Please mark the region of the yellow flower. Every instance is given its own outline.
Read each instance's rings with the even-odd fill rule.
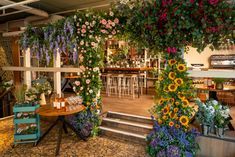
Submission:
[[[174,103],[178,106],[180,103],[177,101]]]
[[[172,80],[174,80],[176,76],[176,73],[174,72],[170,72],[168,75],[168,77]]]
[[[170,84],[168,87],[168,88],[170,92],[175,92],[177,89],[177,85],[173,84]]]
[[[160,119],[158,119],[158,124],[162,124],[163,121]]]
[[[161,75],[159,78],[159,81],[162,81],[163,79],[163,77]]]
[[[181,116],[179,120],[180,122],[183,126],[187,126],[189,121],[188,117],[186,116]]]
[[[177,108],[174,108],[174,111],[175,113],[179,111],[179,108],[175,107]]]
[[[170,118],[175,119],[177,115],[176,114],[176,113],[171,111],[169,114],[170,116]]]
[[[174,80],[175,84],[179,86],[183,84],[183,79],[181,78],[177,78]]]
[[[179,92],[178,94],[178,98],[182,100],[183,99],[185,99],[185,95],[184,97],[183,93]]]
[[[161,105],[167,100],[163,98],[162,98],[159,100],[159,104]]]
[[[164,120],[168,119],[166,118],[168,117],[164,115],[162,118]]]
[[[168,114],[170,109],[169,106],[165,106],[167,107],[164,107],[162,111],[164,115]]]
[[[163,90],[166,92],[169,92],[168,86],[165,86]]]
[[[175,124],[175,128],[178,128],[176,129],[180,128],[180,125],[179,124]]]
[[[170,104],[174,104],[175,100],[174,98],[170,98],[169,101]]]
[[[170,123],[169,121],[169,125],[171,128],[174,124],[175,123],[171,121]]]
[[[180,72],[184,72],[186,69],[186,68],[185,64],[178,64],[177,66],[177,70]]]
[[[187,99],[183,99],[182,101],[182,105],[183,107],[187,107],[189,105],[189,101]]]
[[[168,62],[169,65],[171,66],[177,63],[178,62],[174,59],[170,59]]]

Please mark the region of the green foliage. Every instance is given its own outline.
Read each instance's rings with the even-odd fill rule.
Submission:
[[[221,78],[215,78],[212,80],[216,83],[224,83],[226,80],[227,79]]]

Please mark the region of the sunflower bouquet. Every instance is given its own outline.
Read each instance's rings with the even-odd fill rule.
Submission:
[[[167,65],[165,69],[159,77],[160,84],[157,92],[160,96],[159,100],[151,112],[154,113],[153,117],[155,117],[155,124],[154,129],[147,138],[148,145],[147,147],[148,153],[152,156],[160,156],[165,153],[165,156],[169,156],[170,150],[167,150],[171,147],[174,148],[175,153],[179,156],[186,156],[190,154],[191,156],[195,156],[198,146],[195,141],[195,137],[197,136],[197,132],[189,128],[189,122],[193,115],[194,109],[189,104],[189,99],[194,97],[193,92],[192,80],[188,78],[187,73],[187,68],[185,63],[183,59],[175,54],[169,54],[166,56],[167,60]],[[178,141],[184,141],[181,143]]]

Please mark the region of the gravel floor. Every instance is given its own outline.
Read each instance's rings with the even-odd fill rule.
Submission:
[[[148,156],[145,151],[145,146],[138,144],[125,141],[109,137],[100,137],[90,138],[85,142],[79,139],[75,136],[71,134],[63,134],[61,147],[60,150],[60,156],[71,157],[146,157]],[[58,129],[54,128],[41,142],[38,146],[34,147],[33,144],[20,144],[13,148],[11,147],[13,143],[13,118],[5,120],[0,121],[0,156],[9,157],[37,157],[35,156],[46,157],[55,156],[56,141],[57,137],[57,133]],[[49,124],[41,121],[42,124],[46,129]]]

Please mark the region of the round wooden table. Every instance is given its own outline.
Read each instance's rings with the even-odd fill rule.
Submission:
[[[38,111],[38,113],[40,116],[53,117],[58,117],[56,121],[52,124],[46,132],[41,136],[36,145],[49,133],[54,126],[58,124],[60,125],[59,128],[57,142],[56,152],[56,156],[59,154],[61,141],[62,135],[62,131],[63,129],[66,134],[68,133],[67,127],[68,127],[79,137],[83,140],[85,141],[86,139],[86,137],[85,137],[78,132],[70,123],[66,121],[65,116],[66,116],[78,113],[84,110],[86,108],[82,105],[80,105],[77,109],[70,111],[66,111],[54,109],[52,106],[46,105],[45,106],[41,106]]]

